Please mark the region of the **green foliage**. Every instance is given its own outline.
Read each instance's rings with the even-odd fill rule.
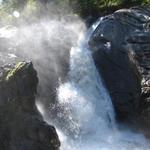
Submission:
[[[128,8],[133,6],[142,5],[150,5],[150,0],[69,0],[71,5],[73,6],[71,7],[75,9],[73,10],[78,13],[82,16],[85,17],[90,15],[94,16],[103,14],[107,13],[111,13],[113,11],[117,9],[124,8]]]
[[[11,23],[16,22],[16,18],[13,13],[14,13],[14,11],[20,12],[19,13],[20,15],[24,17],[25,15],[28,16],[32,14],[37,8],[36,3],[37,3],[36,0],[22,0],[24,1],[16,0],[3,0],[3,1],[0,5],[0,22],[5,24],[9,23],[7,24]]]
[[[15,11],[17,11],[22,14],[20,15],[26,18],[34,14],[38,14],[36,17],[38,18],[42,13],[44,14],[47,10],[47,14],[51,15],[51,12],[53,12],[57,14],[61,14],[62,12],[69,13],[68,9],[68,5],[71,6],[74,12],[84,18],[90,15],[94,16],[98,16],[103,15],[107,13],[110,13],[118,9],[123,8],[128,8],[132,6],[141,5],[145,5],[149,6],[150,4],[150,0],[22,0],[24,1],[16,0],[3,0],[2,4],[0,4],[0,21],[3,22],[11,22],[16,21],[16,19],[13,15],[14,10]],[[48,8],[48,4],[50,3],[50,4],[54,3],[57,8],[56,7],[52,8],[53,7]]]
[[[142,4],[148,6],[150,6],[150,0],[146,0],[142,1]]]

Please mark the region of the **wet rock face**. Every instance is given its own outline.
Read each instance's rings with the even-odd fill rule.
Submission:
[[[141,106],[141,100],[143,96],[141,96],[144,90],[147,86],[146,82],[149,80],[150,50],[150,25],[149,27],[150,21],[150,8],[138,8],[136,7],[131,9],[126,9],[120,10],[108,16],[103,17],[100,22],[98,26],[92,35],[89,44],[92,50],[95,63],[99,71],[102,76],[110,94],[111,95],[115,110],[117,114],[117,119],[122,120],[130,119],[134,116],[136,116],[138,111]]]
[[[35,103],[35,95],[38,82],[37,74],[33,67],[32,62],[19,62],[16,66],[12,65],[8,65],[0,68],[0,145],[1,149],[6,150],[58,150],[60,145],[60,144],[55,128],[51,126],[44,122],[42,117],[37,110]]]

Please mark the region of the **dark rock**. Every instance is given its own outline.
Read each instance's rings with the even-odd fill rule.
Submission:
[[[93,53],[94,60],[99,72],[101,74],[112,99],[113,103],[117,116],[117,120],[128,120],[126,119],[132,120],[132,118],[137,116],[141,105],[141,98],[142,98],[141,94],[143,90],[143,85],[141,81],[145,79],[149,78],[150,50],[149,46],[150,42],[150,29],[149,25],[150,19],[150,8],[135,7],[130,9],[124,9],[117,11],[111,15],[106,16],[102,18],[98,26],[93,33],[90,39],[89,44]]]
[[[59,150],[60,143],[56,131],[54,127],[49,125],[45,122],[44,122],[42,117],[37,110],[35,103],[35,97],[38,80],[36,71],[35,71],[31,62],[19,62],[14,68],[14,65],[8,65],[0,68],[0,74],[0,145],[1,149],[6,150]]]

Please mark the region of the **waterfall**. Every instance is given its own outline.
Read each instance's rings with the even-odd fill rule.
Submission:
[[[87,44],[90,36],[95,29],[99,22],[99,21],[91,27],[86,34],[81,34],[79,38],[77,46],[72,47],[70,54],[70,70],[68,74],[68,79],[65,83],[61,83],[57,90],[58,102],[59,107],[61,108],[56,116],[55,120],[45,120],[51,124],[52,122],[57,129],[61,143],[61,147],[60,150],[150,150],[150,145],[142,134],[134,132],[127,128],[120,130],[115,120],[115,114],[110,97],[100,75],[97,70],[94,63],[91,52]],[[30,58],[37,67],[38,65],[38,73],[40,72],[39,78],[41,83],[50,82],[49,78],[52,68],[55,64],[59,66],[58,62],[52,62],[55,58],[50,48],[55,50],[58,49],[63,49],[62,45],[67,45],[67,41],[71,39],[73,44],[76,39],[77,34],[80,29],[79,22],[77,22],[70,24],[57,21],[52,21],[48,22],[42,22],[29,26],[23,26],[16,31],[16,28],[11,29],[11,33],[7,28],[0,28],[0,38],[5,37],[8,42],[6,45],[10,46],[9,50],[0,53],[1,61],[3,60],[8,62],[9,58],[15,60],[20,56],[19,60],[22,58]],[[44,107],[38,107],[44,118]],[[50,44],[45,49],[46,43]],[[109,42],[107,46],[111,46]],[[67,33],[68,30],[72,32]],[[66,35],[69,34],[69,37]],[[46,56],[50,55],[50,57]]]
[[[117,128],[117,125],[115,121],[115,115],[112,104],[111,99],[105,87],[101,77],[96,68],[92,57],[90,49],[88,47],[88,40],[93,31],[96,27],[98,23],[95,23],[85,35],[81,34],[77,47],[73,47],[71,50],[70,59],[70,71],[68,75],[68,82],[59,85],[58,91],[58,98],[59,104],[65,108],[65,113],[60,113],[65,119],[65,124],[62,128],[58,126],[58,133],[62,144],[61,146],[61,150],[149,150],[150,147],[142,134],[132,132],[128,129],[121,131]]]

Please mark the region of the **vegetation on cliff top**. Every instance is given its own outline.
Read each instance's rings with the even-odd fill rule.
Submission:
[[[38,18],[43,14],[51,15],[53,13],[60,15],[62,14],[62,11],[68,13],[67,9],[65,8],[71,7],[74,13],[79,15],[84,18],[88,17],[89,16],[93,16],[95,17],[111,13],[116,10],[122,8],[128,8],[134,6],[140,5],[144,6],[146,5],[150,5],[150,1],[148,0],[22,0],[24,1],[16,0],[0,0],[0,21],[5,23],[10,22],[16,22],[16,17],[17,19],[20,15],[24,18],[27,19],[28,16],[35,16],[31,19],[35,20],[37,16]]]

